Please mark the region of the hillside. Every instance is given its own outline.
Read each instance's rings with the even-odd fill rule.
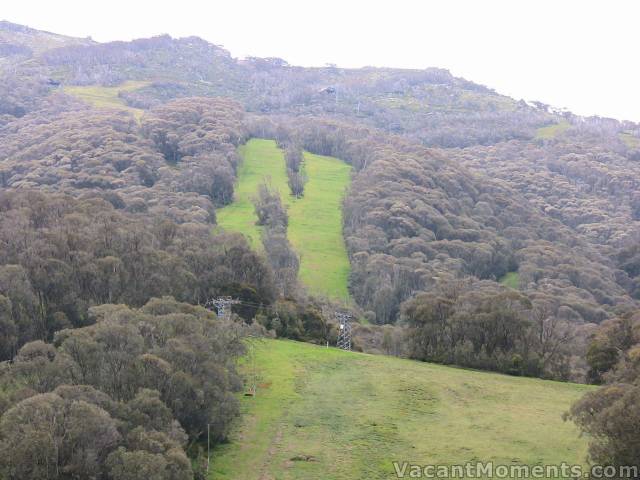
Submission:
[[[493,461],[500,464],[583,464],[586,451],[586,439],[577,439],[577,430],[572,424],[563,422],[561,416],[573,402],[592,387],[512,377],[427,364],[388,357],[351,353],[288,341],[256,340],[244,367],[249,379],[256,375],[258,387],[256,396],[242,398],[243,420],[229,443],[214,450],[211,479],[297,479],[394,478],[392,461],[407,461],[419,464],[463,464],[468,461]]]
[[[139,120],[143,114],[143,110],[128,106],[120,96],[123,92],[128,92],[139,89],[147,85],[147,82],[143,82],[127,81],[120,85],[112,87],[96,86],[70,86],[64,88],[64,92],[99,108],[106,108],[122,110],[130,112]]]
[[[303,198],[296,198],[289,194],[286,169],[283,153],[272,140],[253,139],[239,149],[242,159],[238,172],[233,203],[217,211],[217,223],[226,230],[239,232],[245,235],[254,247],[260,249],[260,227],[256,226],[256,217],[252,201],[260,184],[266,182],[280,192],[281,199],[288,209],[289,220],[288,237],[300,259],[300,278],[310,292],[342,300],[348,298],[347,282],[349,274],[349,265],[342,233],[342,200],[349,181],[349,166],[334,158],[305,153],[303,166],[308,179]]]
[[[36,187],[73,194],[107,196],[129,212],[162,211],[174,221],[216,223],[247,234],[255,245],[260,243],[249,202],[257,177],[247,182],[236,148],[251,138],[267,138],[304,147],[309,165],[338,166],[324,157],[338,158],[350,166],[352,187],[344,195],[344,211],[339,206],[348,178],[317,185],[319,175],[309,175],[309,197],[298,202],[283,194],[293,218],[287,237],[301,257],[300,279],[318,293],[342,299],[349,295],[374,324],[396,323],[402,316],[402,304],[420,292],[436,291],[458,281],[494,289],[507,274],[518,272],[518,280],[503,284],[519,289],[535,306],[581,331],[571,356],[584,357],[584,340],[593,325],[636,308],[640,292],[635,241],[640,231],[638,126],[627,122],[562,114],[541,103],[518,101],[438,68],[419,70],[380,68],[295,67],[280,59],[235,59],[222,48],[195,37],[175,39],[167,35],[128,42],[71,42],[20,63],[0,84],[1,185],[6,188]],[[36,40],[46,33],[12,26],[17,41]],[[325,218],[312,207],[315,187],[331,198],[315,197],[330,214]],[[283,167],[264,166],[274,182],[284,186]],[[576,379],[584,374],[584,364],[577,360]],[[223,117],[228,127],[218,128]]]
[[[20,64],[14,75],[31,78],[35,76],[64,86],[85,85],[113,87],[128,80],[149,82],[144,88],[123,93],[122,98],[130,107],[147,109],[177,98],[193,96],[223,96],[237,99],[250,111],[262,114],[289,114],[294,115],[323,114],[345,118],[374,127],[409,136],[428,145],[448,147],[488,144],[511,139],[533,139],[538,128],[559,121],[541,106],[532,106],[497,93],[489,88],[452,75],[447,70],[436,68],[421,70],[378,68],[347,69],[330,66],[319,68],[305,68],[293,66],[278,58],[259,58],[235,59],[224,49],[196,37],[172,38],[166,35],[126,42],[98,43],[83,39],[71,39],[57,35],[58,42],[46,41],[51,34],[11,24],[6,39],[19,45],[34,44],[43,45],[31,63]]]
[[[279,58],[234,58],[223,48],[196,37],[156,37],[99,44],[0,21],[0,478],[11,480],[90,478],[105,480],[202,480],[206,463],[204,445],[215,446],[212,477],[238,480],[392,478],[392,461],[449,464],[475,460],[519,465],[586,462],[587,442],[591,460],[604,464],[636,464],[640,456],[640,144],[640,124],[597,117],[584,118],[540,103],[514,99],[441,69],[296,67]],[[353,318],[353,353],[336,350],[341,312],[346,307]],[[243,386],[256,384],[257,396],[243,396]],[[597,391],[579,382],[606,385]]]
[[[90,45],[96,43],[89,39],[81,39],[34,29],[21,25],[2,20],[0,23],[0,56],[19,56],[28,57],[41,54],[45,51],[66,46],[79,45]]]

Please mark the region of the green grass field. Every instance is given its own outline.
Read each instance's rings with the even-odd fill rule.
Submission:
[[[560,418],[570,405],[592,387],[494,374],[410,361],[392,357],[367,355],[283,340],[260,340],[255,343],[253,359],[243,365],[249,373],[257,372],[258,386],[256,397],[241,397],[243,415],[230,442],[214,449],[210,479],[234,480],[297,479],[395,479],[392,462],[397,460],[421,464],[463,464],[468,461],[492,461],[503,464],[530,464],[583,463],[586,455],[586,439],[580,438],[574,425]]]
[[[138,121],[143,114],[144,110],[131,107],[125,104],[123,100],[117,95],[121,92],[126,91],[132,91],[148,85],[148,82],[136,81],[127,81],[120,85],[114,87],[92,86],[68,86],[64,87],[64,92],[77,97],[84,101],[93,105],[99,108],[114,108],[131,112]]]
[[[518,289],[519,287],[519,273],[517,272],[509,272],[498,281],[502,284],[506,286],[514,289]]]
[[[559,123],[550,125],[543,127],[537,129],[535,139],[551,139],[559,135],[565,131],[570,128],[570,124],[566,120],[561,120]]]
[[[622,141],[630,148],[640,148],[640,138],[625,132],[626,133],[620,133],[619,136]]]
[[[348,298],[347,282],[349,273],[349,263],[342,234],[342,198],[350,180],[350,166],[334,158],[304,153],[304,169],[309,179],[305,186],[304,198],[298,199],[290,195],[283,153],[272,140],[253,139],[239,149],[243,160],[238,170],[238,180],[234,194],[234,202],[217,211],[218,224],[224,229],[243,233],[255,249],[261,249],[260,228],[255,225],[256,219],[252,199],[261,183],[267,179],[271,186],[279,191],[284,205],[288,208],[289,219],[288,236],[301,261],[300,278],[311,293],[324,295],[331,298],[344,300]]]

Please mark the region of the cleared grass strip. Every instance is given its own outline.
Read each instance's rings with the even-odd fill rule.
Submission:
[[[227,230],[243,233],[255,249],[261,250],[260,227],[255,225],[256,217],[251,199],[255,196],[259,185],[266,180],[279,191],[283,202],[288,207],[289,219],[288,237],[301,259],[300,277],[311,293],[320,294],[336,299],[348,299],[347,283],[349,274],[349,263],[342,233],[342,200],[350,179],[350,166],[335,158],[304,153],[304,168],[309,180],[306,184],[304,198],[297,199],[290,195],[283,153],[272,140],[252,139],[238,150],[244,159],[238,171],[238,180],[234,195],[234,203],[217,211],[218,224]]]

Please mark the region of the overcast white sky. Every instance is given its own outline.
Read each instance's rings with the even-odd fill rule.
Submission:
[[[146,0],[0,0],[0,18],[42,29],[74,36],[90,36],[99,41],[124,40],[166,33],[176,37],[196,35],[230,50],[233,56],[278,56],[295,65],[314,66],[332,63],[345,67],[380,66],[419,68],[434,66],[450,69],[453,74],[492,87],[501,93],[530,100],[538,100],[585,115],[595,114],[640,122],[640,0],[395,0],[391,1],[337,0],[308,1],[300,0],[182,0],[178,1]]]

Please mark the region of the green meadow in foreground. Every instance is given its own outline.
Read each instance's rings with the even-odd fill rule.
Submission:
[[[468,461],[492,461],[496,464],[582,464],[586,456],[587,442],[572,423],[563,421],[561,417],[571,404],[592,387],[467,370],[382,356],[374,356],[283,340],[257,340],[243,367],[250,378],[256,373],[258,387],[256,396],[241,398],[243,415],[230,442],[214,450],[210,479],[234,480],[295,479],[396,479],[392,461],[405,461],[420,464],[463,464]]]
[[[349,272],[349,263],[342,233],[342,200],[350,179],[350,166],[335,158],[304,153],[304,171],[308,177],[303,198],[297,199],[290,194],[283,152],[273,140],[253,139],[239,149],[243,160],[238,170],[238,180],[234,194],[234,202],[216,212],[218,224],[227,230],[243,233],[254,248],[261,249],[260,228],[254,224],[257,219],[252,201],[260,184],[266,180],[272,187],[280,192],[283,204],[287,206],[289,218],[288,238],[301,259],[300,278],[311,293],[320,294],[336,299],[348,299],[347,283]]]
[[[84,101],[93,105],[99,108],[113,108],[123,110],[130,112],[139,120],[144,112],[143,110],[128,106],[118,95],[122,91],[133,91],[148,85],[148,82],[136,81],[127,81],[120,85],[112,87],[96,86],[70,86],[64,87],[64,92],[77,97]]]

